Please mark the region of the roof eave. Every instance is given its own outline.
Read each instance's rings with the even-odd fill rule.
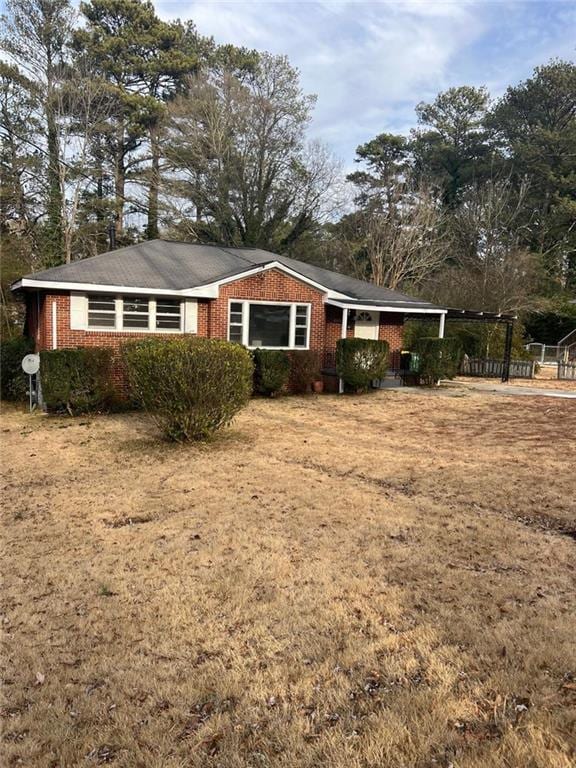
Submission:
[[[11,286],[12,291],[20,289],[48,289],[69,291],[101,291],[136,294],[161,295],[206,298],[218,298],[220,286],[235,281],[276,268],[305,283],[331,298],[349,299],[350,297],[336,291],[331,290],[285,265],[278,261],[274,260],[238,271],[206,284],[183,289],[157,288],[146,288],[139,286],[131,286],[88,282],[84,283],[61,280],[54,280],[36,279],[32,276],[24,277],[19,281]]]
[[[9,286],[13,292],[26,289],[67,291],[80,292],[109,292],[129,294],[137,294],[171,296],[178,297],[217,298],[219,292],[212,284],[208,285],[185,289],[157,288],[97,283],[85,283],[65,281],[36,280],[32,278],[23,278]]]

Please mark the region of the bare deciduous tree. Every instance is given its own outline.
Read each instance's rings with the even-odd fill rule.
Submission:
[[[422,186],[411,192],[397,188],[390,204],[380,209],[366,211],[362,217],[365,221],[364,230],[367,256],[373,282],[392,289],[397,289],[419,283],[445,263],[449,252],[447,235],[443,233],[444,215],[430,190]]]
[[[219,70],[200,74],[190,80],[187,94],[172,103],[167,156],[173,170],[171,190],[189,202],[189,214],[194,220],[194,234],[201,239],[212,239],[227,243],[284,249],[301,236],[335,202],[328,193],[339,176],[338,164],[319,143],[306,144],[303,136],[315,98],[302,92],[297,71],[290,66],[285,58],[263,54],[254,72],[240,79],[229,72]]]
[[[418,284],[441,267],[446,261],[450,252],[450,238],[446,231],[445,216],[432,190],[423,185],[414,186],[404,178],[370,195],[361,209],[348,217],[348,225],[341,230],[348,241],[349,267],[358,278],[370,280],[376,284],[393,289],[405,289]]]
[[[88,66],[85,72],[79,71],[75,79],[64,81],[54,97],[54,108],[58,130],[59,181],[62,192],[61,215],[64,257],[65,264],[72,260],[73,247],[78,228],[79,211],[83,197],[96,184],[93,153],[96,140],[102,133],[104,124],[113,109],[113,98],[105,82],[93,76]]]
[[[451,224],[454,240],[453,262],[449,268],[428,282],[430,290],[435,299],[452,305],[456,302],[463,306],[499,312],[532,310],[536,307],[535,298],[542,275],[540,261],[537,255],[529,252],[523,246],[522,218],[528,187],[525,183],[520,190],[514,189],[510,180],[492,180],[467,192],[459,209],[452,217]]]

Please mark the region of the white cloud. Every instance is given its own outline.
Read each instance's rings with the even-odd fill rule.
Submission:
[[[304,89],[319,96],[310,132],[312,137],[326,140],[348,165],[357,144],[382,131],[401,131],[414,122],[414,105],[420,101],[433,98],[440,89],[464,82],[481,85],[486,78],[494,88],[514,81],[506,72],[521,70],[524,77],[530,72],[523,69],[527,55],[519,42],[531,33],[524,28],[523,5],[516,3],[488,4],[474,0],[443,1],[425,0],[399,0],[395,2],[287,2],[283,0],[263,2],[211,2],[204,0],[178,2],[156,1],[157,11],[165,18],[192,18],[201,33],[211,35],[217,40],[288,55],[291,63],[300,69]],[[508,52],[506,67],[498,67],[498,50],[490,57],[484,43],[486,37],[502,35],[501,17],[509,18],[517,35],[517,50]],[[530,57],[544,45],[531,46]],[[550,30],[553,45],[558,33]]]

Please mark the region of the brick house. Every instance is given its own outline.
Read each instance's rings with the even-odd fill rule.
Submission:
[[[325,370],[333,367],[337,339],[347,335],[388,341],[392,357],[401,350],[405,317],[437,315],[442,335],[446,310],[430,303],[322,268],[255,248],[235,248],[160,240],[152,240],[25,276],[11,287],[23,294],[26,302],[26,334],[34,338],[37,350],[107,345],[116,349],[127,340],[149,335],[169,337],[180,333],[239,342],[250,348],[261,347],[290,350],[309,349],[317,351]]]

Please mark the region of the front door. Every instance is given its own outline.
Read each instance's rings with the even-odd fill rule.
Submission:
[[[379,332],[379,312],[375,311],[358,311],[356,314],[354,329],[354,337],[359,338],[378,340]]]

